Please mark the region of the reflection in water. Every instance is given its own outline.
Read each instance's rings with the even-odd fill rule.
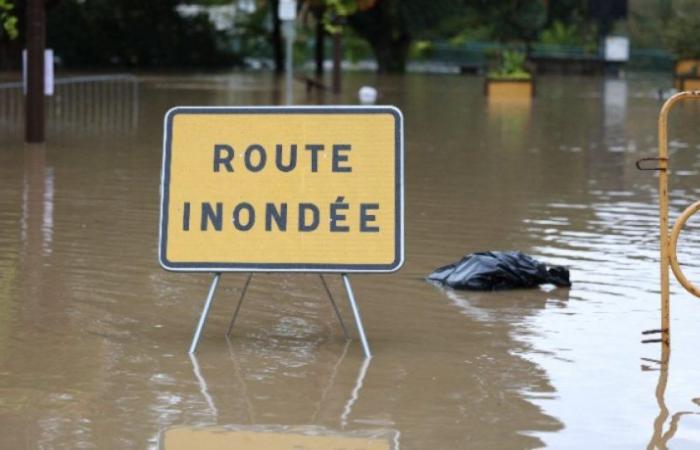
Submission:
[[[46,160],[46,150],[43,144],[39,145],[27,145],[25,149],[25,165],[22,194],[21,238],[30,254],[48,256],[52,251],[53,229],[54,175],[53,167],[47,167]]]
[[[396,433],[386,432],[366,432],[338,433],[321,427],[241,426],[229,426],[227,427],[201,428],[179,427],[167,430],[160,435],[158,449],[163,450],[189,450],[193,449],[212,450],[300,450],[325,450],[334,449],[357,450],[398,450]]]
[[[340,368],[347,355],[349,347],[353,342],[347,341],[342,348],[337,360],[333,366],[327,382],[319,383],[318,387],[322,387],[315,412],[311,415],[311,423],[315,422],[320,415],[329,392],[333,391],[334,385]],[[360,366],[354,386],[346,403],[340,418],[341,427],[345,428],[352,410],[353,406],[357,401],[372,358],[365,358]],[[251,423],[256,423],[257,421],[253,411],[253,403],[248,395],[249,390],[244,378],[241,373],[241,367],[238,356],[235,353],[231,341],[227,338],[227,344],[231,360],[244,397]],[[195,370],[195,375],[198,379],[202,392],[207,398],[208,403],[211,399],[207,393],[206,382],[199,372],[196,357],[192,359]]]
[[[322,392],[316,411],[312,417],[311,422],[315,422],[321,413],[323,404],[335,382],[340,366],[347,354],[349,348],[352,342],[349,339],[344,346],[342,352],[333,368],[332,374],[329,378],[328,382]],[[341,423],[343,418],[341,415]],[[363,367],[365,364],[363,361]],[[368,366],[368,360],[367,363]]]
[[[358,400],[360,391],[362,388],[365,377],[370,364],[371,358],[365,358],[360,368],[357,379],[356,383],[352,391],[350,398],[343,409],[343,413],[340,418],[341,425],[344,429],[348,423],[348,418],[352,412],[352,408],[357,401]]]
[[[490,127],[497,131],[499,140],[503,140],[505,142],[496,144],[508,147],[516,146],[522,142],[529,126],[532,107],[531,101],[498,101],[497,102],[489,101],[487,106],[489,122]]]
[[[240,425],[208,428],[176,426],[165,431],[158,438],[159,448],[165,449],[251,449],[319,449],[337,448],[382,450],[399,449],[399,432],[380,428],[345,431],[354,405],[358,400],[372,358],[363,358],[352,390],[338,419],[343,432],[338,432],[316,425],[302,426],[260,425],[260,418],[256,417],[254,408],[255,400],[250,398],[248,385],[241,373],[241,364],[233,349],[231,341],[227,339],[228,350],[247,410],[247,415],[252,425],[244,426]],[[316,410],[311,417],[311,425],[317,422],[329,393],[335,391],[334,386],[339,369],[346,357],[351,343],[346,341],[326,383],[319,383],[318,387],[322,387]],[[189,354],[194,375],[198,383],[200,391],[208,406],[215,423],[218,418],[218,412],[204,374],[201,370],[196,354]]]
[[[33,293],[34,299],[38,300],[44,297],[40,294],[43,289],[42,278],[48,275],[49,258],[53,251],[54,223],[54,169],[47,164],[46,147],[42,144],[36,145],[26,145],[24,149],[24,168],[22,182],[22,193],[20,227],[20,236],[22,248],[20,255],[21,268],[28,274],[26,278],[29,291]],[[53,289],[61,289],[60,284]]]
[[[659,409],[659,413],[653,424],[653,434],[647,448],[649,450],[668,450],[670,441],[674,438],[678,430],[680,421],[683,416],[700,416],[700,412],[696,411],[681,411],[672,414],[666,431],[664,429],[670,414],[669,409],[666,403],[666,394],[670,369],[670,347],[661,344],[662,350],[661,360],[657,361],[646,360],[658,364],[658,369],[653,369],[645,365],[642,366],[642,371],[659,370],[659,375],[655,393],[657,402]],[[700,399],[695,398],[691,401],[700,407]],[[683,444],[682,440],[679,444]]]
[[[193,368],[193,372],[199,384],[202,395],[205,399],[211,411],[212,417],[215,421],[218,415],[218,411],[211,396],[205,379],[202,375],[195,353],[187,353],[192,363]]]
[[[605,129],[614,134],[619,133],[619,128],[624,127],[627,113],[627,102],[628,94],[627,90],[628,82],[624,79],[616,79],[610,78],[604,80],[603,95],[604,125]]]
[[[569,288],[556,288],[551,285],[544,285],[540,288],[530,289],[521,289],[510,291],[483,292],[473,291],[460,291],[432,282],[430,283],[440,290],[466,315],[478,321],[485,322],[491,322],[499,320],[505,321],[523,318],[536,313],[540,309],[550,306],[565,307],[569,296]]]

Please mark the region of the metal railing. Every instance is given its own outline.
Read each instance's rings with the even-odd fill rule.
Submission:
[[[683,212],[674,225],[671,233],[669,233],[669,193],[668,170],[669,165],[668,144],[668,116],[673,107],[678,103],[684,100],[700,100],[700,91],[686,91],[675,94],[666,101],[661,109],[658,121],[659,153],[658,157],[640,159],[637,163],[637,167],[641,170],[654,170],[659,172],[660,260],[661,308],[661,329],[644,331],[643,335],[658,334],[662,336],[657,339],[648,339],[642,342],[662,342],[665,347],[670,346],[670,292],[669,267],[679,282],[688,292],[700,298],[700,290],[691,283],[684,275],[678,262],[677,251],[677,243],[680,233],[688,218],[700,210],[700,202],[693,203]],[[654,161],[659,164],[655,167],[644,167],[644,163]]]
[[[46,113],[48,129],[59,131],[102,132],[108,131],[125,132],[132,132],[136,130],[138,121],[139,101],[138,81],[135,76],[127,74],[112,74],[110,75],[74,76],[59,78],[54,81],[54,94],[46,97]],[[22,128],[24,123],[24,95],[22,82],[0,82],[0,129],[10,131]]]
[[[420,59],[438,63],[477,68],[484,70],[488,64],[489,58],[504,49],[513,49],[525,52],[527,48],[523,45],[514,47],[510,45],[506,46],[495,42],[478,42],[456,43],[444,41],[438,41],[432,43]],[[596,60],[602,61],[603,57],[600,49],[592,49],[579,46],[533,43],[530,47],[530,56],[536,58],[591,61]],[[675,58],[670,52],[662,49],[641,49],[631,48],[628,63],[629,67],[641,70],[654,70],[667,71],[672,69]]]

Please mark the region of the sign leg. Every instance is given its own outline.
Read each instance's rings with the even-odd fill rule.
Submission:
[[[239,301],[233,315],[231,320],[227,331],[226,336],[230,336],[232,331],[238,314],[241,306],[248,287],[253,276],[253,271],[248,276],[245,283],[240,296]]]
[[[321,280],[325,290],[331,303],[335,313],[339,321],[345,337],[347,341],[350,339],[349,334],[343,320],[338,307],[324,278],[323,274],[319,274]]]
[[[342,274],[342,278],[348,295],[348,299],[354,316],[357,328],[366,358],[370,358],[372,357],[371,353],[364,330],[360,313],[354,297],[353,291],[350,282],[349,278],[347,274]]]
[[[218,285],[219,280],[221,276],[221,273],[215,273],[209,291],[208,295],[192,340],[188,353],[192,354],[196,352],[202,332],[206,323],[206,320],[213,302],[214,294]]]

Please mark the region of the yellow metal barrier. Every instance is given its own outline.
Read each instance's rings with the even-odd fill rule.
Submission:
[[[700,297],[700,290],[695,286],[686,278],[681,269],[678,262],[677,251],[677,242],[681,231],[688,219],[700,209],[700,201],[694,203],[685,210],[677,220],[672,230],[669,245],[669,249],[670,265],[675,276],[682,286],[689,292],[698,297]]]
[[[684,275],[679,266],[677,255],[677,242],[681,231],[690,216],[700,210],[700,202],[694,203],[683,212],[673,227],[673,231],[669,235],[668,212],[668,116],[672,108],[682,100],[693,99],[700,99],[700,90],[677,93],[668,99],[661,108],[658,124],[659,144],[659,158],[645,158],[637,162],[638,169],[647,170],[659,170],[659,183],[660,243],[661,312],[661,329],[646,331],[642,334],[662,333],[661,339],[651,339],[642,342],[661,342],[665,345],[670,346],[669,265],[678,280],[684,288],[694,295],[700,297],[700,290],[693,285]],[[641,167],[640,163],[646,160],[658,160],[658,167],[649,169]]]

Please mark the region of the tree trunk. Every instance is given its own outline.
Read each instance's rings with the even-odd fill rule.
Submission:
[[[46,20],[44,0],[29,0],[26,10],[27,52],[27,65],[26,69],[27,85],[27,93],[25,97],[25,141],[29,143],[42,143],[45,139],[45,109],[44,86],[44,74],[45,24]]]
[[[316,77],[320,79],[323,75],[324,71],[325,49],[325,40],[326,34],[325,27],[323,23],[323,17],[325,10],[324,6],[314,9],[314,14],[316,22],[315,37],[315,71]]]
[[[348,18],[348,23],[358,34],[369,42],[373,50],[378,66],[378,72],[382,73],[393,72],[404,72],[411,40],[411,35],[402,13],[400,0],[379,0],[369,9],[359,11]]]
[[[271,36],[273,52],[274,70],[277,75],[280,75],[284,73],[284,54],[281,30],[281,22],[278,15],[279,0],[271,0],[270,3],[273,25],[272,36]]]
[[[382,36],[378,39],[370,42],[374,53],[377,64],[377,69],[379,73],[401,73],[405,72],[410,44],[410,39],[406,34],[395,39],[391,39],[387,36]]]
[[[342,84],[342,35],[339,31],[333,35],[333,69],[332,88],[332,92],[336,95],[341,94]]]

